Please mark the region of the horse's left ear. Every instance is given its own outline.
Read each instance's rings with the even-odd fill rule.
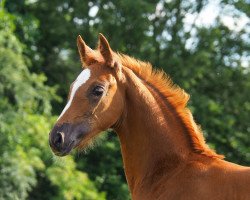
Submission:
[[[99,43],[98,48],[105,61],[108,66],[113,67],[114,67],[115,62],[114,61],[113,53],[107,40],[100,32],[99,34]]]

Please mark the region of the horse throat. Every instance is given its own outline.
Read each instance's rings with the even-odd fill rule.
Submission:
[[[188,139],[184,133],[185,129],[171,108],[167,108],[164,105],[163,99],[154,91],[152,87],[136,76],[130,69],[126,69],[127,88],[126,93],[126,111],[123,117],[123,120],[119,127],[115,128],[120,140],[124,165],[126,177],[131,191],[132,193],[139,189],[143,184],[146,188],[146,185],[150,186],[163,176],[171,176],[180,166],[185,164],[188,156],[192,152]]]

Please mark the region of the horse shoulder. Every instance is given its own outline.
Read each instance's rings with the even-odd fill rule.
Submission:
[[[194,196],[199,195],[204,199],[208,198],[209,199],[227,199],[244,200],[250,199],[250,168],[242,166],[216,158],[205,158],[189,164],[187,168],[187,174],[189,174],[186,180],[190,179],[185,185],[189,188],[188,191],[189,194],[193,194]]]
[[[187,200],[192,199],[201,199],[206,200],[215,199],[220,200],[227,199],[244,200],[250,199],[250,168],[238,165],[222,160],[214,158],[206,158],[206,157],[200,159],[194,160],[186,164],[187,165],[175,175],[170,178],[164,177],[158,182],[151,193],[154,195],[154,199],[183,199]]]

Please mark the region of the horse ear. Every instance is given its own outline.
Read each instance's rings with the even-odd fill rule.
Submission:
[[[86,44],[83,40],[81,36],[79,35],[78,35],[77,39],[77,43],[78,51],[80,56],[81,64],[82,62],[82,67],[83,67],[89,63],[88,61],[93,57],[94,51],[88,46]]]
[[[115,70],[118,78],[121,79],[122,77],[122,67],[121,65],[114,56],[112,49],[111,49],[109,44],[106,38],[100,33],[99,34],[99,43],[98,48],[105,61],[107,65]]]
[[[111,49],[109,44],[106,38],[100,33],[99,34],[99,43],[98,48],[101,54],[106,62],[107,65],[111,67],[114,67],[114,61],[112,51],[112,49]]]

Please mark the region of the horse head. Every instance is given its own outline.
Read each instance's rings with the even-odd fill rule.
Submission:
[[[122,114],[124,105],[123,95],[124,91],[122,87],[122,81],[121,64],[118,58],[111,48],[108,42],[104,36],[100,33],[99,40],[99,44],[97,49],[93,50],[85,44],[80,35],[77,39],[77,44],[81,62],[83,67],[83,71],[78,76],[75,81],[71,84],[68,101],[52,130],[50,133],[49,142],[54,153],[59,156],[67,155],[72,149],[84,147],[93,138],[100,132],[112,127],[118,121]]]

